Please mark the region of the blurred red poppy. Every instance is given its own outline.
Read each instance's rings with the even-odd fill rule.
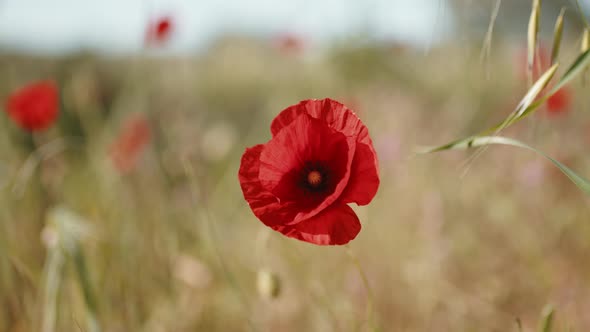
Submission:
[[[303,52],[306,46],[305,41],[300,37],[294,34],[283,34],[276,37],[274,41],[275,46],[281,53],[289,55],[294,54],[299,54]]]
[[[174,26],[172,18],[168,16],[164,16],[159,18],[149,23],[146,40],[148,44],[163,44],[169,40],[174,28]]]
[[[357,216],[347,203],[366,205],[374,198],[379,186],[379,181],[377,157],[367,128],[353,112],[341,103],[330,99],[317,100],[306,100],[285,109],[271,123],[272,138],[269,142],[246,149],[241,161],[239,179],[243,193],[253,212],[265,225],[287,236],[319,245],[343,245],[356,237],[362,227]]]
[[[547,107],[548,113],[553,115],[562,114],[566,112],[570,109],[572,102],[572,95],[570,91],[567,87],[563,87],[547,99]]]
[[[149,124],[146,118],[142,115],[138,115],[136,114],[127,119],[120,134],[111,147],[110,154],[112,161],[115,167],[119,172],[124,173],[131,171],[136,165],[138,160],[150,141],[151,137],[151,132]]]
[[[59,94],[57,86],[54,81],[38,81],[27,85],[12,93],[8,98],[6,104],[6,111],[11,119],[22,128],[29,131],[37,131],[45,129],[51,126],[55,121],[58,115],[59,103]]]

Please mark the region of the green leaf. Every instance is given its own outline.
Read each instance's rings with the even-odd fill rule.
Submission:
[[[590,181],[579,175],[569,168],[541,151],[517,140],[505,137],[497,136],[481,136],[477,137],[474,137],[463,143],[454,145],[451,149],[464,149],[495,144],[514,146],[530,150],[542,156],[550,161],[572,181],[579,188],[587,194],[590,195]]]

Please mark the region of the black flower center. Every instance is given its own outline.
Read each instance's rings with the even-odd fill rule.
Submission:
[[[308,163],[303,169],[301,173],[300,184],[304,189],[313,192],[322,192],[327,189],[329,180],[327,168],[319,163]]]

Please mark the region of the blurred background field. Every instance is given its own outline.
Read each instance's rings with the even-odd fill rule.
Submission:
[[[480,57],[484,37],[495,2],[448,1],[447,6],[455,31],[439,42],[413,43],[406,40],[377,38],[365,31],[319,44],[308,36],[295,33],[270,35],[233,32],[213,39],[205,48],[176,50],[163,45],[110,55],[92,50],[49,54],[5,43],[0,59],[0,99],[31,80],[54,79],[60,87],[61,105],[58,123],[48,130],[30,135],[14,125],[7,116],[0,117],[0,331],[94,331],[97,326],[106,331],[369,331],[366,288],[345,247],[321,247],[289,239],[266,228],[251,212],[242,195],[236,175],[244,148],[270,140],[269,122],[284,108],[304,99],[331,97],[354,109],[370,130],[380,161],[381,188],[371,205],[356,209],[364,229],[348,247],[358,259],[374,294],[374,317],[381,331],[517,331],[516,318],[521,320],[525,331],[535,331],[544,307],[551,304],[556,310],[555,331],[590,331],[590,199],[549,163],[530,152],[507,147],[491,147],[466,167],[471,153],[458,151],[417,157],[414,153],[417,147],[441,144],[486,128],[507,116],[527,91],[525,63],[529,1],[502,2],[489,56]],[[589,80],[576,79],[568,90],[566,100],[550,110],[546,107],[504,133],[537,147],[584,175],[590,175],[590,125]],[[550,49],[553,24],[561,5],[570,5],[560,59],[566,67],[578,55],[582,24],[572,2],[545,1],[540,36],[542,47]],[[55,329],[47,322],[55,315]]]

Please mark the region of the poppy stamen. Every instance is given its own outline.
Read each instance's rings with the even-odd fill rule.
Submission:
[[[319,187],[322,183],[323,180],[322,175],[319,171],[315,170],[312,171],[307,174],[307,181],[310,186],[314,188],[315,188]]]

